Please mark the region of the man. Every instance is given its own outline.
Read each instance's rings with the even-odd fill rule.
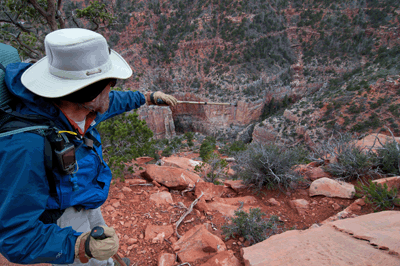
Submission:
[[[119,244],[118,237],[114,229],[106,226],[100,210],[101,206],[107,198],[111,179],[111,171],[102,158],[100,137],[95,127],[99,122],[125,112],[139,107],[144,104],[155,104],[160,100],[173,107],[177,102],[175,98],[160,92],[150,93],[110,91],[117,79],[128,79],[132,74],[132,70],[123,58],[117,53],[109,48],[104,37],[97,33],[82,29],[63,29],[50,33],[45,40],[46,57],[32,65],[24,63],[9,64],[6,71],[6,83],[11,93],[21,100],[15,107],[16,111],[25,115],[41,115],[54,122],[58,130],[67,132],[68,138],[64,142],[74,144],[76,163],[67,171],[60,166],[51,168],[50,174],[45,165],[45,138],[37,133],[26,132],[0,138],[0,253],[12,262],[24,264],[45,263],[77,265],[114,265],[112,257],[117,251]],[[89,235],[94,226],[102,226],[106,239],[95,239]]]

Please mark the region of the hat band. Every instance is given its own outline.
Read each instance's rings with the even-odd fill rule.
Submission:
[[[76,71],[72,71],[62,70],[50,65],[49,66],[49,71],[51,74],[60,78],[76,80],[77,79],[87,79],[91,78],[95,76],[102,75],[112,69],[112,63],[109,59],[106,63],[100,66],[91,69]]]

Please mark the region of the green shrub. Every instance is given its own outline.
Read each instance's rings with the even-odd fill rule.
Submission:
[[[194,136],[194,132],[186,132],[185,134],[184,132],[184,137],[187,141],[188,146],[190,147],[194,146],[193,140]]]
[[[329,165],[324,166],[324,170],[335,176],[335,178],[349,181],[357,179],[363,176],[368,176],[376,173],[377,156],[372,151],[361,148],[356,145],[356,136],[349,134],[344,134],[333,137],[323,142],[315,148],[313,154],[314,158],[336,158]]]
[[[358,183],[359,187],[355,187],[356,191],[359,192],[356,196],[360,197],[365,196],[366,203],[372,204],[375,210],[380,210],[393,209],[395,205],[400,204],[400,200],[397,196],[398,190],[394,187],[389,191],[386,182],[382,185],[371,180],[369,180],[369,184],[368,186],[359,182]]]
[[[207,161],[208,158],[208,156],[209,158],[216,148],[216,141],[214,137],[208,136],[203,140],[203,141],[200,147],[200,149],[199,154],[203,161]]]
[[[226,172],[226,168],[228,164],[226,160],[221,158],[218,154],[214,153],[211,153],[211,154],[207,156],[207,160],[199,165],[195,166],[195,171],[198,172],[203,172],[205,173],[203,177],[205,181],[209,182],[216,183],[217,179],[226,177],[227,173]],[[209,167],[208,169],[206,165],[210,166]]]
[[[258,243],[263,241],[273,234],[277,233],[279,217],[275,216],[271,216],[270,219],[262,219],[266,214],[261,212],[260,208],[250,208],[249,214],[239,208],[239,210],[235,211],[235,216],[230,219],[230,223],[227,223],[222,226],[222,229],[226,239],[233,237],[243,237],[247,240],[252,244]]]
[[[122,177],[126,166],[124,163],[141,156],[147,155],[152,156],[151,152],[155,150],[151,149],[153,144],[152,138],[154,133],[148,128],[146,121],[138,119],[138,115],[135,111],[131,113],[119,115],[104,121],[98,125],[98,129],[101,135],[102,139],[103,153],[104,159],[108,164],[112,171],[114,177]]]
[[[225,145],[221,150],[222,153],[229,155],[233,155],[239,152],[244,151],[247,149],[246,144],[242,141],[235,141],[231,144]]]
[[[248,146],[247,150],[240,152],[236,155],[236,160],[239,171],[237,173],[238,177],[248,184],[253,184],[260,189],[264,186],[268,188],[281,187],[288,187],[291,182],[300,181],[302,178],[298,173],[292,170],[293,167],[306,159],[307,152],[301,147],[288,148],[279,146],[274,144],[269,144],[253,143]]]
[[[399,148],[397,142],[393,141],[388,141],[381,148],[377,150],[378,156],[378,165],[382,173],[386,174],[395,175],[399,175],[400,173],[399,167],[400,167],[399,163],[400,159],[400,153]]]

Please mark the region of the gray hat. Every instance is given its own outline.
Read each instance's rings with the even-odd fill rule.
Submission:
[[[101,35],[90,30],[75,28],[56,30],[46,36],[45,41],[46,56],[33,65],[24,72],[21,78],[22,84],[28,89],[34,93],[43,97],[52,98],[58,98],[72,93],[100,80],[111,78],[122,79],[128,79],[132,74],[132,70],[125,60],[117,53],[109,48],[106,39]]]

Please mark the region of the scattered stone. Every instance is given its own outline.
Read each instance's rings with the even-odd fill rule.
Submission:
[[[226,180],[224,181],[224,185],[226,185],[226,186],[231,188],[236,191],[241,190],[239,189],[243,189],[247,187],[243,182],[242,180]]]
[[[211,200],[214,198],[218,198],[222,195],[224,190],[224,186],[214,185],[213,183],[207,182],[200,182],[196,184],[195,189],[195,194],[196,198],[200,196],[202,192],[204,193],[202,197],[202,199],[206,200]]]
[[[109,205],[105,207],[104,210],[107,211],[111,212],[115,211],[115,208],[113,206]]]
[[[172,225],[163,226],[153,225],[149,225],[146,227],[145,234],[145,240],[148,240],[156,238],[159,234],[163,233],[165,238],[167,238],[171,237],[174,232],[174,229]]]
[[[204,252],[203,248],[208,246],[214,249],[218,252],[226,251],[226,247],[223,241],[218,237],[210,233],[203,224],[201,224],[191,229],[184,234],[173,246],[173,250],[177,252],[178,257],[180,261],[188,262],[192,262],[196,260],[204,257],[209,256],[209,253]]]
[[[158,259],[158,266],[171,266],[175,265],[176,261],[176,256],[174,254],[166,253],[161,253]]]
[[[355,194],[355,190],[354,185],[344,182],[339,181],[324,177],[314,181],[310,186],[309,192],[310,196],[323,195],[329,197],[335,197],[352,199],[353,198]]]
[[[112,198],[116,199],[119,199],[120,200],[125,198],[125,195],[121,192],[119,193],[114,197]]]
[[[170,193],[165,191],[161,191],[163,192],[155,193],[150,195],[150,200],[154,201],[155,202],[157,206],[160,206],[162,204],[174,203],[174,202]]]
[[[204,199],[200,198],[200,199],[194,207],[196,209],[203,212],[208,212],[210,210],[207,203],[206,203]]]
[[[161,233],[159,233],[156,237],[152,239],[152,243],[155,244],[157,243],[162,244],[165,238],[165,233],[163,232]]]
[[[133,161],[131,162],[135,164],[136,162],[138,165],[142,165],[155,159],[151,157],[138,157],[140,158],[136,158],[135,160],[131,160]]]
[[[301,215],[305,214],[306,210],[310,209],[309,208],[309,202],[307,200],[303,199],[294,199],[296,200],[291,200],[289,203],[292,208],[297,210],[298,214]]]
[[[316,180],[320,178],[327,177],[331,177],[332,175],[324,170],[322,167],[317,167],[313,168],[309,168],[305,173],[306,178],[312,181]]]
[[[162,157],[160,161],[162,166],[169,166],[181,168],[189,171],[194,172],[195,167],[201,164],[202,162],[183,157],[171,156],[169,157]]]
[[[129,192],[127,193],[132,192],[132,189],[131,189],[127,187],[123,187],[121,190],[124,192]]]
[[[146,180],[142,179],[125,179],[125,183],[128,183],[129,185],[133,185],[146,184],[147,182]]]
[[[201,266],[240,266],[241,264],[239,260],[234,256],[234,252],[231,250],[226,250],[228,251],[224,251],[217,254],[211,258],[205,263],[200,265]]]
[[[281,204],[274,198],[270,198],[267,202],[272,206],[280,206]]]
[[[332,206],[335,211],[337,211],[341,209],[341,206],[339,204],[335,203],[333,203]]]
[[[114,208],[118,208],[120,206],[120,202],[119,201],[112,204],[112,205]]]
[[[130,245],[134,244],[138,242],[138,239],[134,238],[129,238],[127,241],[128,244]]]
[[[185,189],[189,186],[194,186],[195,183],[202,180],[199,175],[189,171],[180,168],[167,166],[159,166],[151,164],[146,166],[146,171],[142,173],[143,177],[151,181],[155,180],[157,182],[171,189],[177,190],[181,190]]]
[[[360,206],[365,206],[366,204],[364,198],[361,198],[356,200],[355,199],[354,203]]]
[[[230,205],[234,205],[239,206],[241,205],[241,202],[245,204],[253,204],[257,203],[257,199],[255,197],[251,196],[245,196],[243,197],[225,198],[217,198],[216,197],[215,202],[222,203]]]

